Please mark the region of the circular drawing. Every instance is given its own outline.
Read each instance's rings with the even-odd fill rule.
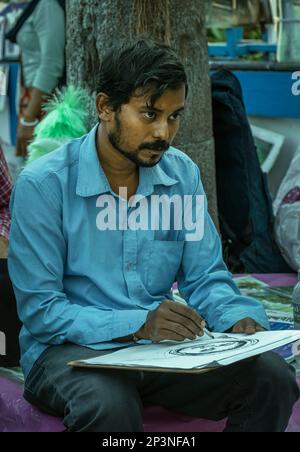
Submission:
[[[252,346],[258,343],[258,339],[237,339],[221,340],[216,339],[212,340],[190,346],[188,345],[170,351],[170,354],[173,354],[183,356],[203,355],[214,354],[235,350],[239,349],[243,347],[251,345]]]

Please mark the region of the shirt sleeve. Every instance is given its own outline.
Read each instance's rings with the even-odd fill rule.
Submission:
[[[7,239],[9,238],[10,220],[9,202],[10,198],[12,185],[11,180],[8,169],[3,152],[0,146],[0,235]]]
[[[194,180],[193,207],[195,207],[197,196],[204,201],[202,210],[197,206],[198,218],[194,218],[194,223],[198,225],[198,231],[203,231],[203,237],[199,240],[186,241],[187,234],[190,234],[190,230],[184,230],[182,240],[185,240],[182,263],[177,277],[179,290],[182,296],[190,306],[197,310],[206,321],[212,330],[218,332],[223,332],[229,329],[240,320],[249,317],[253,319],[265,328],[269,328],[268,320],[263,307],[258,301],[249,297],[242,296],[226,266],[223,260],[221,241],[207,209],[207,202],[201,181],[198,167],[194,164]]]
[[[131,334],[139,329],[144,322],[147,314],[144,310],[118,311],[110,308],[102,309],[97,307],[80,305],[69,299],[64,291],[64,268],[67,252],[67,243],[63,233],[61,204],[56,197],[55,189],[52,184],[39,183],[27,175],[20,175],[12,196],[11,204],[12,214],[12,223],[9,256],[9,271],[15,292],[19,316],[25,327],[36,340],[43,344],[58,345],[67,342],[83,345],[89,345],[109,341],[113,339]]]
[[[56,0],[41,0],[37,6],[33,16],[33,24],[38,37],[40,48],[40,64],[32,85],[35,88],[47,93],[51,93],[58,83],[63,74],[65,63],[65,21],[64,12]]]

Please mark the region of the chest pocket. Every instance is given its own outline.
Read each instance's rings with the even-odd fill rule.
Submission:
[[[181,263],[183,253],[184,241],[172,241],[154,240],[149,242],[148,243],[150,248],[149,253],[149,258],[147,268],[146,284],[150,293],[154,295],[161,295],[168,292],[174,282]]]

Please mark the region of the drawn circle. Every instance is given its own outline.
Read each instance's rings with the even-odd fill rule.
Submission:
[[[183,346],[175,350],[171,350],[169,354],[173,354],[181,356],[196,356],[222,353],[235,350],[251,345],[251,346],[255,345],[259,342],[258,339],[236,339],[222,340],[214,339],[216,340],[211,340],[189,346],[190,345]]]

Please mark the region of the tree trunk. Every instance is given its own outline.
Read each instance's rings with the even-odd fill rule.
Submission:
[[[184,119],[174,145],[185,152],[194,160],[201,170],[202,178],[208,198],[210,214],[218,225],[215,178],[215,164],[212,131],[210,86],[208,72],[207,46],[205,24],[204,1],[195,0],[67,0],[67,66],[68,82],[88,89],[91,93],[91,125],[96,122],[96,116],[94,108],[94,101],[97,90],[97,77],[101,57],[112,44],[134,37],[142,29],[156,39],[163,39],[170,43],[180,56],[187,70],[190,89]],[[141,4],[144,9],[144,18],[137,20],[137,9]]]

